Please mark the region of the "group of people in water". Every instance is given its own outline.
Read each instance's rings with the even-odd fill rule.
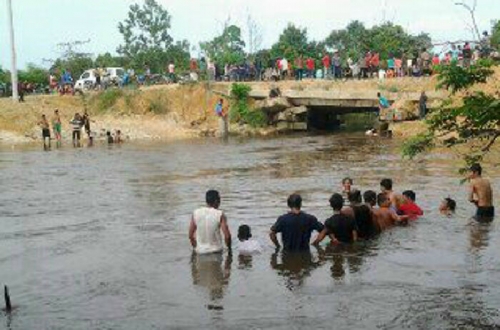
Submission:
[[[307,251],[311,245],[319,245],[326,237],[330,239],[331,244],[352,244],[359,240],[365,240],[373,238],[382,232],[394,226],[406,224],[410,221],[416,220],[424,214],[423,210],[416,204],[416,195],[414,191],[408,190],[400,194],[393,190],[393,183],[391,179],[384,179],[380,181],[380,193],[370,190],[363,192],[352,188],[353,180],[349,178],[345,178],[342,183],[343,191],[332,195],[329,200],[334,214],[322,224],[315,216],[302,211],[302,197],[298,194],[291,194],[287,201],[290,211],[279,217],[270,229],[270,239],[277,249],[290,252]],[[232,239],[226,215],[219,208],[221,201],[219,193],[214,190],[209,190],[206,194],[206,206],[194,211],[189,228],[189,238],[194,251],[199,254],[217,253],[223,251],[223,239],[228,249],[232,247]],[[469,201],[477,206],[477,210],[474,219],[480,222],[491,222],[494,217],[493,197],[490,181],[482,177],[482,169],[480,164],[475,164],[470,167],[470,174]],[[238,228],[239,253],[250,253],[260,252],[261,248],[259,242],[252,239],[251,228],[247,225],[243,225]],[[456,208],[456,201],[447,196],[442,202],[439,208],[440,212],[448,216],[452,216]],[[318,231],[317,237],[311,242],[312,231]],[[277,237],[281,233],[281,242]]]
[[[58,147],[61,147],[62,133],[62,121],[58,109],[54,109],[54,114],[51,119],[51,125],[45,114],[42,114],[41,119],[38,123],[42,130],[42,134],[44,150],[49,150],[51,147],[51,140],[52,140],[50,128],[52,123],[52,130]],[[69,123],[72,128],[72,141],[74,147],[80,147],[81,133],[82,128],[84,128],[88,138],[88,145],[92,147],[96,134],[91,129],[91,120],[87,110],[85,110],[83,116],[78,113],[77,112]],[[116,130],[113,135],[110,130],[101,133],[101,136],[106,138],[107,144],[122,143],[123,141],[120,130]]]

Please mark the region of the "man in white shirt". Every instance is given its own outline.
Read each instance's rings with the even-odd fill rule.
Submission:
[[[282,80],[285,80],[288,74],[289,65],[287,59],[285,58],[284,57],[281,61],[282,76]]]
[[[209,190],[206,194],[206,200],[207,206],[195,210],[192,217],[189,229],[189,238],[192,246],[196,253],[201,254],[206,254],[220,252],[223,250],[223,246],[221,232],[223,234],[226,245],[229,250],[231,249],[231,234],[227,223],[227,219],[223,211],[219,210],[220,202],[220,196],[217,190]]]
[[[169,79],[170,79],[172,83],[175,82],[175,65],[171,62],[168,66]]]

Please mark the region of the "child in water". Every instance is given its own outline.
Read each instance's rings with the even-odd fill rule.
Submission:
[[[456,201],[449,197],[443,200],[439,208],[441,214],[448,216],[452,216],[455,212],[456,208]]]
[[[259,242],[253,239],[252,240],[251,228],[247,225],[241,225],[238,229],[238,237],[239,241],[238,250],[240,254],[249,255],[253,254],[260,253],[262,249]]]
[[[416,195],[414,191],[410,190],[408,190],[403,192],[404,203],[399,207],[399,211],[404,215],[407,215],[409,218],[409,220],[415,220],[419,217],[423,215],[423,212],[421,208],[415,203],[416,199]]]
[[[108,144],[112,144],[114,143],[114,139],[113,136],[112,136],[110,131],[108,131],[106,132],[107,140]]]

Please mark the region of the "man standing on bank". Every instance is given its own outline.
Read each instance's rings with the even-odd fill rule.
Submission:
[[[494,208],[492,204],[493,196],[492,190],[490,182],[482,177],[482,168],[480,164],[473,164],[470,168],[470,176],[469,201],[477,206],[477,211],[474,219],[480,222],[489,222],[493,220],[494,216]]]
[[[221,199],[218,191],[210,190],[206,194],[206,202],[207,206],[195,210],[192,217],[189,229],[189,238],[192,246],[196,253],[201,254],[207,254],[211,253],[222,252],[223,248],[221,233],[222,231],[227,248],[231,251],[231,234],[228,225],[227,219],[223,211],[219,210]]]
[[[284,251],[291,252],[309,251],[311,234],[315,230],[320,233],[324,228],[324,225],[319,222],[316,217],[301,211],[302,199],[300,195],[296,194],[291,194],[288,199],[287,202],[290,212],[279,217],[274,225],[271,227],[270,238],[275,245],[277,249],[282,248],[277,237],[277,233],[281,233],[282,242]]]

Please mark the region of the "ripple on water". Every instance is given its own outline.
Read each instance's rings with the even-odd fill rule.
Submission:
[[[0,279],[10,285],[16,302],[23,307],[11,322],[19,329],[33,329],[41,326],[52,329],[158,328],[249,329],[329,328],[344,329],[491,329],[499,327],[500,267],[498,225],[469,225],[473,207],[466,202],[466,188],[460,185],[456,171],[459,165],[450,154],[441,153],[412,161],[400,160],[397,140],[373,139],[355,135],[336,134],[320,136],[295,136],[276,139],[255,139],[223,143],[216,140],[177,142],[173,144],[128,144],[117,150],[99,148],[74,150],[66,147],[56,152],[42,153],[36,150],[5,151],[5,161],[0,161],[0,180],[2,184],[0,250]],[[301,257],[277,254],[268,239],[269,229],[278,216],[286,211],[286,197],[293,192],[302,193],[305,210],[324,220],[332,214],[327,198],[339,189],[344,176],[353,176],[356,188],[378,190],[381,177],[393,177],[396,190],[413,189],[427,216],[407,227],[394,228],[372,241],[350,247],[323,247]],[[238,255],[236,237],[234,253],[203,260],[192,256],[187,231],[193,209],[204,204],[205,190],[219,189],[233,236],[240,224],[248,224],[264,248],[261,254],[248,257]],[[450,218],[440,216],[436,210],[441,200],[450,195],[459,202],[456,214]],[[488,177],[497,177],[500,170],[486,165]],[[493,180],[494,190],[500,190],[500,182]]]

